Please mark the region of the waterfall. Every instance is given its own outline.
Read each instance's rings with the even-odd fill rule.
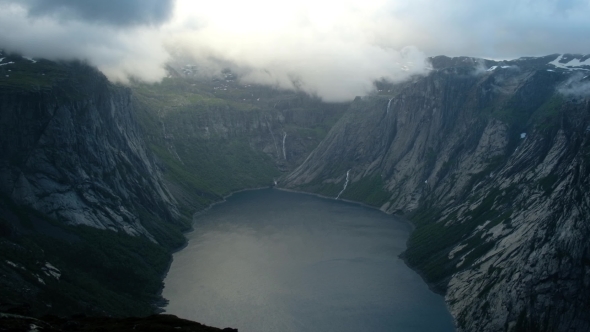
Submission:
[[[283,155],[285,160],[287,159],[286,156],[286,152],[285,143],[287,135],[287,134],[288,133],[284,132],[283,140],[282,145],[283,143]]]
[[[184,165],[184,163],[178,154],[172,141],[171,140],[173,137],[173,135],[168,135],[166,132],[166,128],[163,119],[162,111],[160,110],[158,113],[162,127],[162,130],[163,136],[167,143],[167,149],[180,163]]]
[[[348,170],[346,174],[346,178],[343,189],[340,192],[337,196],[336,199],[337,200],[345,190],[348,184],[349,180],[349,176],[350,170]]]
[[[267,125],[269,129],[274,145],[276,151],[277,159],[280,158],[279,150],[278,149],[272,128],[270,124],[267,119]]]
[[[393,98],[389,99],[389,101],[387,107],[387,113],[385,114],[388,114],[390,109],[391,101],[392,103]]]
[[[168,151],[176,157],[181,164],[185,165],[184,163],[178,154],[173,143],[169,143],[168,146]]]

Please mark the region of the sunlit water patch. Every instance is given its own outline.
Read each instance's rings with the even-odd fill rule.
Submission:
[[[315,331],[321,332],[368,331],[454,331],[452,321],[441,296],[431,292],[421,278],[397,257],[405,248],[410,229],[408,224],[376,210],[340,201],[319,198],[314,196],[269,189],[238,193],[196,219],[195,230],[188,234],[188,246],[174,255],[174,260],[165,281],[164,297],[169,300],[166,312],[213,326],[238,328],[240,332]]]

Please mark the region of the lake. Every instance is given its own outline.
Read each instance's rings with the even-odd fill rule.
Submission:
[[[165,281],[163,295],[170,303],[164,308],[166,312],[211,326],[238,328],[240,332],[287,332],[430,331],[454,331],[452,319],[441,296],[432,292],[418,274],[406,266],[398,256],[405,250],[411,227],[404,221],[376,210],[356,204],[274,189],[265,189],[237,193],[195,218],[194,231],[187,234],[188,246],[173,255],[173,261]]]

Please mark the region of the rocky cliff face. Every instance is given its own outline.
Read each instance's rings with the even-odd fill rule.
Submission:
[[[137,85],[133,86],[134,98],[139,106],[137,113],[141,123],[147,133],[147,141],[166,166],[166,178],[170,189],[183,205],[196,205],[197,210],[233,191],[248,188],[274,185],[274,180],[302,163],[309,154],[325,136],[329,129],[346,110],[348,104],[328,104],[307,95],[291,91],[283,91],[261,86],[240,84],[229,72],[222,78],[169,78],[157,85]]]
[[[590,326],[588,271],[590,267],[589,229],[587,223],[589,195],[585,191],[590,158],[590,95],[587,68],[568,64],[582,62],[589,56],[555,55],[542,58],[526,58],[513,61],[496,62],[478,59],[437,57],[431,60],[435,69],[426,77],[420,77],[389,90],[390,94],[358,99],[304,163],[280,182],[282,186],[316,192],[331,196],[363,201],[377,206],[387,212],[407,213],[418,227],[411,237],[405,258],[445,295],[460,331],[546,331],[587,330]]]
[[[136,314],[149,313],[161,283],[160,279],[170,257],[167,250],[184,242],[179,230],[188,226],[182,223],[176,202],[164,184],[158,164],[146,145],[133,113],[134,107],[129,89],[112,85],[98,70],[80,63],[57,63],[44,60],[35,61],[12,55],[5,55],[0,80],[0,204],[0,295],[0,307],[26,304],[32,306],[35,313],[68,313],[77,312],[109,314]]]
[[[315,133],[313,129],[319,126],[318,130],[325,130],[330,129],[328,123],[346,110],[346,106],[339,108],[316,102],[316,107],[305,105],[297,110],[292,107],[269,109],[262,109],[246,111],[238,109],[224,108],[216,108],[203,110],[195,109],[192,114],[164,114],[161,119],[162,129],[162,137],[172,140],[181,140],[194,139],[206,144],[216,140],[230,141],[237,139],[245,140],[248,146],[255,151],[263,152],[271,158],[279,168],[285,171],[302,163],[309,153],[320,142],[322,133]],[[304,100],[294,100],[293,103],[302,104],[306,104]]]
[[[158,167],[147,150],[133,116],[130,92],[123,88],[113,87],[99,72],[80,64],[69,64],[62,67],[64,79],[55,78],[43,91],[29,91],[22,89],[1,89],[0,140],[3,150],[0,160],[0,193],[17,204],[34,210],[65,223],[126,232],[131,235],[141,235],[154,239],[140,219],[138,209],[145,209],[148,213],[170,221],[178,217],[174,200],[163,185]],[[20,79],[14,71],[12,77],[2,79],[4,85]]]
[[[317,144],[342,112],[338,105],[326,105],[319,100],[302,94],[263,87],[243,86],[232,80],[203,81],[178,78],[168,79],[158,85],[135,84],[130,88],[113,85],[98,71],[82,63],[35,60],[0,53],[0,143],[3,149],[0,162],[0,309],[30,305],[32,314],[144,315],[154,311],[163,300],[156,295],[162,288],[162,277],[171,259],[170,251],[185,242],[180,231],[189,228],[192,214],[234,190],[273,185],[273,180],[300,162]],[[222,83],[224,94],[216,95]]]

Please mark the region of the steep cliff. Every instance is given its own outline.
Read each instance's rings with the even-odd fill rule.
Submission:
[[[132,86],[137,107],[136,114],[147,134],[146,139],[150,147],[165,164],[165,178],[170,189],[184,208],[188,206],[197,209],[204,207],[233,191],[248,188],[274,185],[274,180],[302,163],[309,154],[325,136],[331,127],[347,109],[348,104],[329,104],[301,93],[257,85],[241,84],[232,73],[227,71],[220,77],[171,77],[156,85],[136,84]]]
[[[161,285],[160,278],[170,257],[167,250],[183,243],[180,230],[186,228],[177,209],[175,200],[165,187],[156,161],[146,146],[134,117],[130,90],[113,85],[98,71],[80,62],[57,63],[44,60],[32,60],[6,54],[2,59],[8,64],[0,68],[0,144],[2,151],[0,158],[0,208],[1,214],[0,261],[2,302],[9,305],[31,304],[35,312],[52,312],[57,313],[78,311],[116,314],[129,313],[149,313],[156,294]]]
[[[466,331],[546,331],[587,330],[590,326],[588,270],[590,266],[589,230],[587,224],[589,196],[586,192],[590,143],[589,138],[590,112],[588,66],[582,65],[589,56],[554,55],[545,57],[498,62],[479,59],[439,57],[432,59],[434,70],[428,75],[388,89],[379,96],[359,98],[302,165],[282,180],[280,185],[368,203],[387,211],[407,214],[418,227],[411,237],[405,257],[438,290],[443,292],[460,329]]]
[[[0,186],[1,193],[19,205],[29,207],[54,219],[73,224],[81,224],[103,229],[121,230],[131,235],[144,235],[153,239],[152,235],[140,221],[137,209],[141,207],[150,213],[164,219],[173,220],[178,217],[173,198],[163,187],[156,164],[148,152],[133,117],[130,92],[122,88],[113,87],[103,76],[89,67],[79,64],[68,64],[61,68],[68,77],[54,82],[44,91],[16,91],[9,89],[1,89],[0,142],[3,148],[0,164],[1,181]],[[10,77],[1,79],[8,85],[11,80],[19,80],[17,68]]]
[[[185,243],[181,231],[189,229],[193,213],[223,199],[230,192],[241,189],[273,185],[280,175],[298,165],[320,141],[347,107],[322,103],[319,99],[299,93],[258,86],[243,86],[234,79],[191,79],[176,77],[154,85],[137,83],[127,87],[114,85],[95,69],[78,62],[54,62],[0,53],[0,143],[3,149],[0,163],[0,309],[28,306],[30,314],[146,315],[154,312],[164,300],[157,296],[162,286],[162,278],[171,259],[171,251]]]

